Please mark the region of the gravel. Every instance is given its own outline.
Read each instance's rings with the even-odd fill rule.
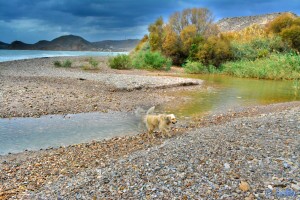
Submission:
[[[44,177],[45,181],[35,188],[28,188],[30,182],[38,179],[28,178],[27,183],[16,184],[21,177],[15,176],[16,180],[7,178],[6,189],[15,184],[15,190],[6,190],[16,192],[9,196],[13,199],[17,198],[32,199],[276,199],[280,198],[291,199],[299,199],[300,171],[299,145],[300,141],[300,111],[299,102],[286,107],[279,105],[275,105],[252,108],[241,113],[223,113],[207,119],[203,119],[206,125],[200,122],[195,122],[189,125],[183,124],[173,130],[174,137],[164,140],[159,137],[152,141],[147,140],[144,135],[137,136],[139,142],[133,137],[119,138],[120,142],[115,142],[112,146],[117,149],[126,143],[129,147],[119,149],[119,156],[112,156],[115,154],[102,154],[105,159],[100,161],[97,156],[98,146],[93,143],[89,145],[84,145],[80,147],[84,156],[85,167],[78,166],[81,170],[74,171],[66,169],[58,171],[56,176],[51,178]],[[2,161],[1,169],[18,164],[18,168],[9,168],[17,174],[25,173],[28,166],[37,166],[27,170],[35,171],[38,166],[42,172],[49,166],[57,167],[54,154],[60,152],[59,159],[63,159],[64,165],[71,166],[78,156],[73,155],[75,146],[69,148],[50,151],[53,157],[48,155],[46,164],[43,154],[38,156],[30,156],[24,160],[10,160]],[[140,144],[140,149],[131,150],[132,141],[135,141],[133,147]],[[94,153],[94,160],[87,152]],[[216,118],[222,120],[217,123],[213,122]],[[267,112],[261,112],[270,108]],[[248,114],[255,110],[254,114]],[[112,148],[106,151],[111,152]],[[233,116],[228,118],[223,116]],[[109,145],[112,141],[107,141]],[[2,175],[2,180],[6,177]]]
[[[23,117],[38,117],[42,115],[55,114],[66,114],[88,112],[127,111],[134,110],[136,106],[147,107],[164,103],[173,99],[172,90],[179,90],[185,88],[189,85],[194,88],[201,87],[202,80],[180,78],[168,76],[151,76],[149,72],[138,70],[113,70],[107,67],[106,62],[107,58],[97,58],[99,62],[99,70],[93,70],[85,71],[79,68],[85,62],[85,58],[76,57],[72,58],[48,58],[25,60],[0,63],[0,106],[0,118]],[[73,63],[73,67],[68,69],[60,68],[55,68],[53,64],[54,60],[65,60],[71,59]],[[171,91],[167,95],[166,91]]]
[[[123,90],[130,91],[139,89],[156,88],[162,88],[182,86],[193,85],[198,85],[202,83],[202,80],[183,78],[164,76],[156,77],[158,76],[149,76],[130,74],[116,74],[115,71],[108,71],[107,68],[105,73],[88,73],[83,70],[75,70],[79,67],[72,68],[74,69],[56,68],[54,67],[53,62],[59,58],[44,58],[42,59],[35,59],[19,61],[15,61],[0,63],[1,74],[4,76],[41,77],[73,78],[77,79],[98,81],[111,86],[118,90]],[[100,61],[105,62],[105,57]],[[79,58],[75,58],[75,60],[77,63]]]

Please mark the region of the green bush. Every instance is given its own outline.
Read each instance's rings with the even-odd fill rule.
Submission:
[[[54,61],[54,66],[57,67],[62,67],[62,65],[60,61]]]
[[[239,77],[248,78],[271,79],[300,79],[300,56],[294,53],[289,53],[287,54],[273,54],[269,57],[258,59],[254,61],[243,60],[232,62],[228,62],[222,65],[223,69],[223,73]]]
[[[62,63],[62,67],[67,68],[71,67],[72,63],[70,60],[66,60]]]
[[[184,71],[187,73],[191,74],[208,73],[209,71],[208,72],[208,67],[207,67],[204,65],[202,63],[188,60],[184,65],[183,68],[184,66]]]
[[[97,68],[99,64],[99,62],[93,58],[91,56],[89,59],[89,63],[94,69],[98,69]]]
[[[166,70],[170,70],[172,63],[171,59],[169,58],[164,57],[160,52],[142,51],[139,51],[133,56],[132,63],[133,66],[138,69],[147,69]]]
[[[129,55],[121,54],[119,55],[118,55],[114,57],[109,58],[108,62],[109,66],[113,69],[130,69],[131,67],[131,60]]]
[[[66,60],[62,62],[58,61],[54,61],[54,66],[57,67],[62,67],[67,68],[71,67],[72,63],[70,60]]]

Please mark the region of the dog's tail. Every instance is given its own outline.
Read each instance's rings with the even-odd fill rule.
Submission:
[[[145,113],[146,111],[140,107],[136,108],[136,110],[134,112],[136,117],[143,117],[141,116],[145,115]]]
[[[147,115],[153,113],[155,108],[155,106],[151,107],[146,113]]]

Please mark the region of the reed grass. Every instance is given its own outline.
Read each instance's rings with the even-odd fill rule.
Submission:
[[[273,54],[268,57],[258,59],[254,60],[243,60],[231,62],[228,62],[222,65],[222,73],[238,77],[247,78],[270,79],[277,80],[284,79],[295,80],[300,78],[300,56],[295,53],[288,53],[284,54]]]

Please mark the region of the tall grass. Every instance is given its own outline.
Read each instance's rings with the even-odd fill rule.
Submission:
[[[185,73],[194,74],[196,74],[209,73],[208,67],[207,67],[200,62],[192,61],[188,60],[183,66]]]
[[[254,60],[255,61],[243,60],[232,62],[228,62],[222,65],[223,73],[239,77],[247,78],[270,79],[278,80],[281,79],[300,79],[300,56],[295,53],[289,53],[285,54],[272,54],[271,56]]]
[[[286,52],[290,49],[287,44],[288,43],[284,43],[280,37],[266,37],[264,38],[256,38],[251,40],[247,42],[233,41],[231,43],[231,52],[232,50],[234,60],[240,60],[244,59],[253,60],[260,58],[266,57],[275,52]]]

